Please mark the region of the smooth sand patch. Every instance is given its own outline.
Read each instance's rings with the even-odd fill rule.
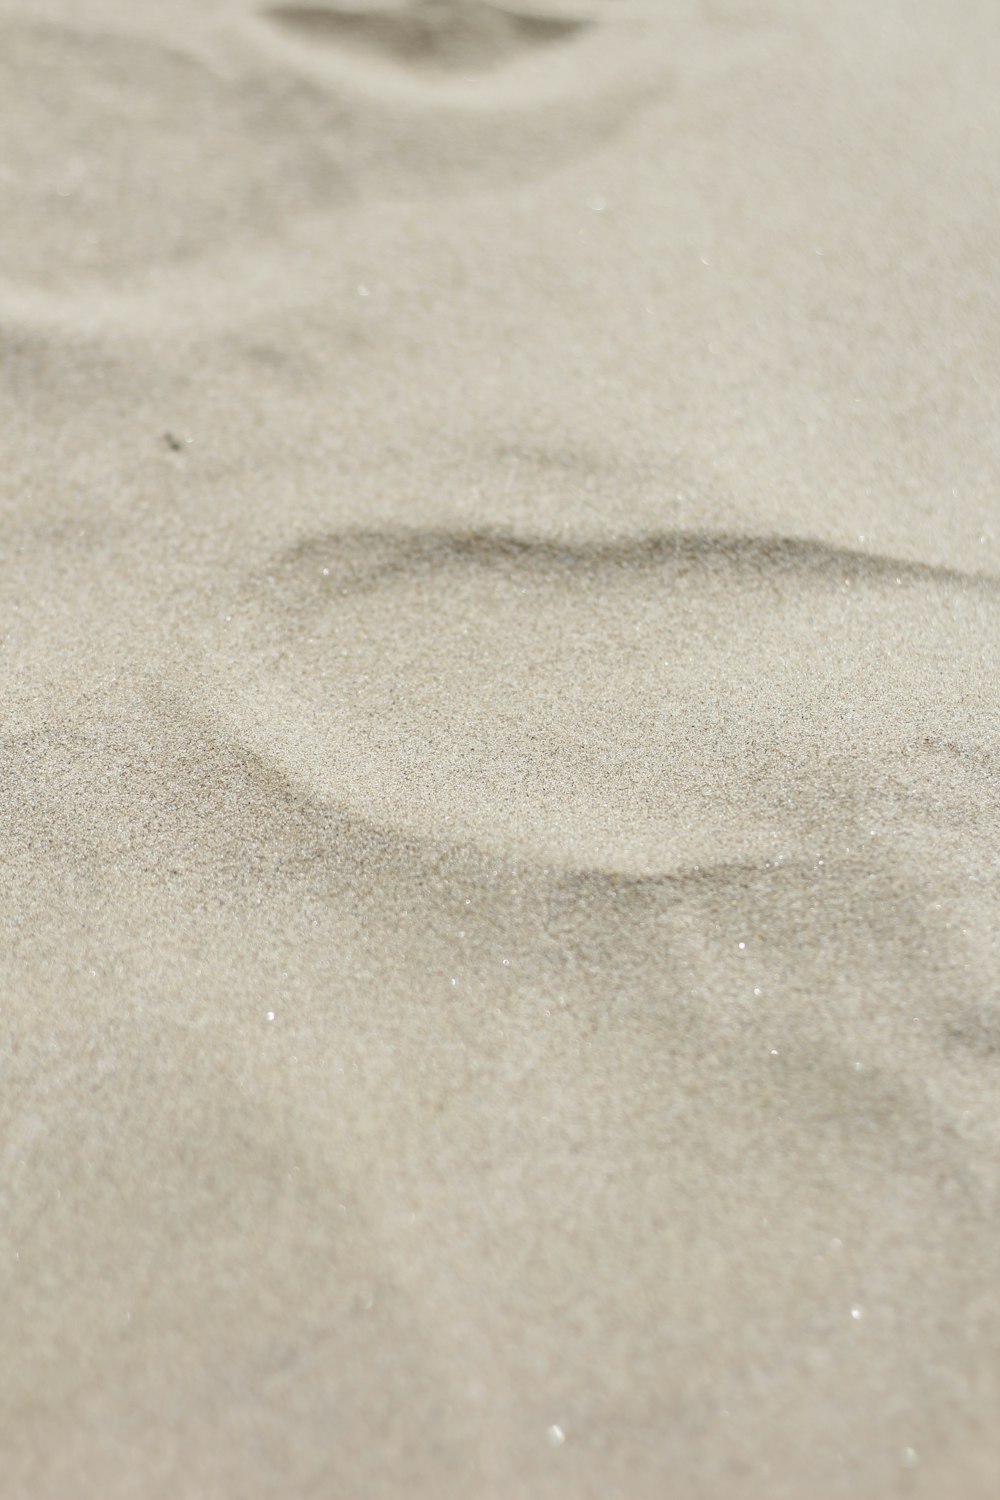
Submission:
[[[1000,1028],[998,914],[1000,337],[997,26],[980,0],[801,1],[280,7],[234,0],[0,0],[0,1497],[436,1497],[488,1500],[781,1500],[995,1498],[1000,1470]]]

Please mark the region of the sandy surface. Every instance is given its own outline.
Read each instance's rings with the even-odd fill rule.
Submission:
[[[994,1499],[1000,1489],[1000,259],[1000,43],[995,0],[583,0],[514,14],[474,4],[403,10],[188,0],[0,0],[0,1494],[3,1500],[456,1497],[480,1500]]]

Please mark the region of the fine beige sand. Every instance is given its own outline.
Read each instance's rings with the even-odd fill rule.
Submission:
[[[380,0],[0,0],[0,1497],[4,1500],[952,1500],[994,1500],[1000,1489],[1000,31],[995,0],[530,0],[522,5]]]

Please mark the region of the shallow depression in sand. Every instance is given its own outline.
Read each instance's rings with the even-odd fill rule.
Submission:
[[[311,797],[383,826],[515,852],[561,865],[654,874],[713,860],[798,856],[834,835],[853,835],[852,785],[918,819],[925,815],[944,749],[958,745],[966,709],[982,691],[982,681],[942,644],[970,613],[996,609],[995,586],[984,580],[792,540],[672,534],[620,543],[572,546],[485,533],[426,532],[400,535],[344,533],[308,538],[272,561],[219,625],[220,647],[204,678],[209,706],[238,743],[265,758]],[[906,638],[905,670],[892,642]]]
[[[494,183],[534,178],[593,149],[624,124],[663,77],[659,65],[639,66],[646,52],[629,27],[600,27],[583,18],[520,14],[490,6],[437,3],[356,12],[335,7],[235,6],[223,24],[165,35],[0,19],[0,280],[55,291],[131,276],[165,265],[191,264],[259,239],[258,254],[285,238],[301,217],[330,214],[337,220],[360,202],[417,194],[423,199],[481,189],[487,169],[497,168]],[[562,86],[572,107],[565,119],[554,118],[544,105]],[[575,36],[597,37],[583,62],[569,51]],[[483,90],[481,74],[501,73],[498,90]]]

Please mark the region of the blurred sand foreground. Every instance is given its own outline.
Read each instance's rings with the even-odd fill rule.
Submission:
[[[994,1500],[1000,1490],[1000,364],[1000,25],[992,0],[600,0],[382,7],[210,0],[0,0],[0,1497],[4,1500],[383,1500],[883,1500]]]

